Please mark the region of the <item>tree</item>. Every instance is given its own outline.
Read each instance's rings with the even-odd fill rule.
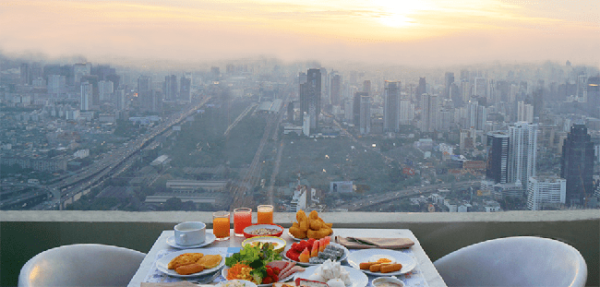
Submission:
[[[182,208],[182,200],[176,197],[173,197],[166,200],[164,207],[164,210],[181,210]]]

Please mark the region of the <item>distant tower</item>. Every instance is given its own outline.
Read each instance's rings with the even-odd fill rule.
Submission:
[[[530,177],[529,180],[527,196],[527,206],[529,210],[541,210],[548,204],[565,204],[566,184],[566,180],[555,176],[552,177]]]
[[[566,203],[569,205],[584,205],[585,196],[591,196],[593,187],[594,155],[594,144],[591,139],[591,137],[587,132],[586,126],[582,123],[576,123],[571,128],[571,130],[564,141],[562,152],[561,167],[561,177],[567,180],[567,196]]]
[[[536,175],[537,135],[538,125],[525,122],[518,122],[509,128],[510,141],[508,170],[508,181],[520,184],[525,188],[527,188],[528,178]]]
[[[191,102],[191,79],[183,76],[180,79],[180,98],[182,101]]]
[[[365,92],[369,94],[370,96],[371,94],[371,81],[369,80],[365,80],[363,83],[363,92]]]
[[[314,129],[318,128],[318,123],[321,110],[321,76],[320,69],[309,69],[307,72],[307,78],[306,82],[300,84],[300,112],[303,116],[305,112],[310,116],[310,128]]]
[[[363,92],[356,92],[353,99],[352,103],[352,107],[353,111],[352,112],[353,124],[357,127],[361,126],[360,125],[361,105],[361,97],[364,96],[368,96],[368,94]]]
[[[439,100],[437,95],[431,95],[426,93],[421,95],[421,131],[426,132],[433,132],[437,128],[437,124],[439,111]]]
[[[397,132],[399,129],[399,124],[400,118],[399,116],[400,92],[399,90],[401,82],[391,82],[385,81],[384,107],[384,132]]]
[[[150,90],[150,78],[146,76],[141,76],[138,78],[137,85],[137,90],[138,96],[146,95]]]
[[[331,81],[331,104],[335,106],[336,105],[340,105],[341,101],[341,76],[338,74],[336,74],[332,76]]]
[[[87,82],[83,82],[80,86],[80,110],[82,111],[86,111],[91,109],[92,94],[93,88],[92,84],[91,84]]]
[[[371,105],[371,98],[367,95],[369,94],[363,93],[365,94],[361,96],[360,101],[360,133],[363,134],[369,134],[371,129],[371,111],[370,113]]]
[[[446,72],[445,75],[445,83],[444,98],[450,98],[450,91],[451,87],[454,82],[454,73],[450,72]]]
[[[503,131],[494,131],[487,134],[487,145],[489,148],[487,161],[486,176],[489,180],[493,180],[496,183],[507,183],[508,175],[509,140],[509,134]]]
[[[31,70],[28,63],[22,63],[20,69],[20,75],[21,83],[24,84],[31,84],[32,80],[32,75]]]
[[[600,119],[600,76],[595,76],[597,77],[592,77],[588,78],[587,83],[587,99],[589,111],[590,116]]]
[[[178,86],[177,79],[176,75],[165,76],[165,80],[163,88],[163,92],[165,96],[165,100],[172,101],[174,101],[178,99]]]
[[[534,108],[533,106],[529,104],[525,104],[523,101],[519,101],[517,107],[518,112],[517,119],[518,121],[522,121],[530,123],[533,123],[534,113]]]
[[[419,80],[419,84],[417,88],[417,98],[420,98],[422,95],[423,94],[427,92],[426,89],[426,78],[424,77],[420,77]]]

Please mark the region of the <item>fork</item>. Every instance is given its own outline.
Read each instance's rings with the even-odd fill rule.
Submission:
[[[193,280],[188,281],[195,284],[201,284],[212,283],[219,275],[220,277],[220,271],[219,273],[218,271],[213,274],[215,275],[199,278],[201,279]]]

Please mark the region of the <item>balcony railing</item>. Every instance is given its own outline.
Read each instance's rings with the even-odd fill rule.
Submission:
[[[586,261],[588,268],[587,286],[599,286],[600,254],[600,213],[596,210],[567,210],[565,211],[542,211],[536,212],[518,211],[491,213],[362,213],[358,212],[342,213],[322,213],[323,220],[334,223],[334,228],[406,228],[412,230],[429,256],[433,261],[453,251],[465,246],[490,239],[513,236],[531,235],[555,239],[571,245],[580,251]],[[202,221],[210,224],[212,220],[212,212],[147,212],[93,211],[0,211],[0,254],[1,286],[13,286],[17,284],[17,278],[20,268],[28,259],[45,250],[62,245],[80,243],[97,243],[115,245],[148,252],[162,230],[171,229],[176,223],[184,221]],[[276,213],[274,221],[286,227],[290,226],[295,217],[294,213]]]

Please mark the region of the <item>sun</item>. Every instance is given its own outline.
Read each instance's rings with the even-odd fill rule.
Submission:
[[[383,25],[396,28],[409,26],[416,24],[415,20],[409,16],[423,10],[432,9],[431,5],[425,1],[421,0],[371,0],[371,2],[377,10],[378,9],[385,16],[380,16],[376,19]]]

